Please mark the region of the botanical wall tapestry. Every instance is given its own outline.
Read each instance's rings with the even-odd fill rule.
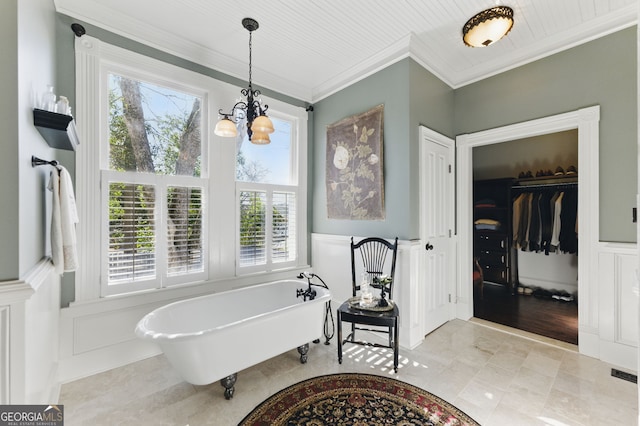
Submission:
[[[327,127],[326,174],[326,186],[328,219],[380,220],[385,218],[384,203],[383,145],[383,115],[384,105],[380,105],[366,112],[345,118]]]

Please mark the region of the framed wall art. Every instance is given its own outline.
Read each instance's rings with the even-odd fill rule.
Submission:
[[[368,220],[381,220],[385,219],[384,198],[383,152],[383,117],[384,105],[379,105],[366,112],[348,117],[327,126],[326,175],[326,185],[328,218],[333,219]]]

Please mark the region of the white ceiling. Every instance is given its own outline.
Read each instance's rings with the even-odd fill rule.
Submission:
[[[315,102],[405,57],[411,57],[451,87],[456,88],[630,26],[637,22],[637,0],[440,0],[244,0],[240,2],[216,0],[55,0],[56,11],[244,80],[248,80],[248,31],[242,27],[241,20],[247,16],[256,19],[261,27],[253,33],[253,83],[308,102]],[[461,28],[472,15],[497,4],[513,7],[515,23],[511,32],[502,40],[486,48],[469,48],[461,40]]]

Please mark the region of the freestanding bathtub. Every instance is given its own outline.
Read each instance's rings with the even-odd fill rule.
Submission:
[[[135,332],[138,337],[156,342],[160,347],[172,366],[176,369],[184,380],[195,385],[204,385],[219,380],[225,388],[225,397],[229,400],[233,395],[237,372],[297,347],[302,364],[306,362],[309,342],[321,337],[325,302],[330,301],[330,291],[313,285],[317,294],[314,300],[306,300],[296,295],[302,290],[307,290],[307,282],[295,280],[283,280],[179,301],[156,309],[141,319],[136,327]]]

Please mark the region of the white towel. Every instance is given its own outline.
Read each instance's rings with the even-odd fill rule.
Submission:
[[[62,275],[64,272],[75,271],[78,266],[77,248],[75,226],[79,221],[76,206],[74,192],[70,176],[67,170],[61,166],[57,166],[59,172],[52,172],[49,187],[53,194],[52,203],[51,237],[52,253],[52,259],[56,272]]]

